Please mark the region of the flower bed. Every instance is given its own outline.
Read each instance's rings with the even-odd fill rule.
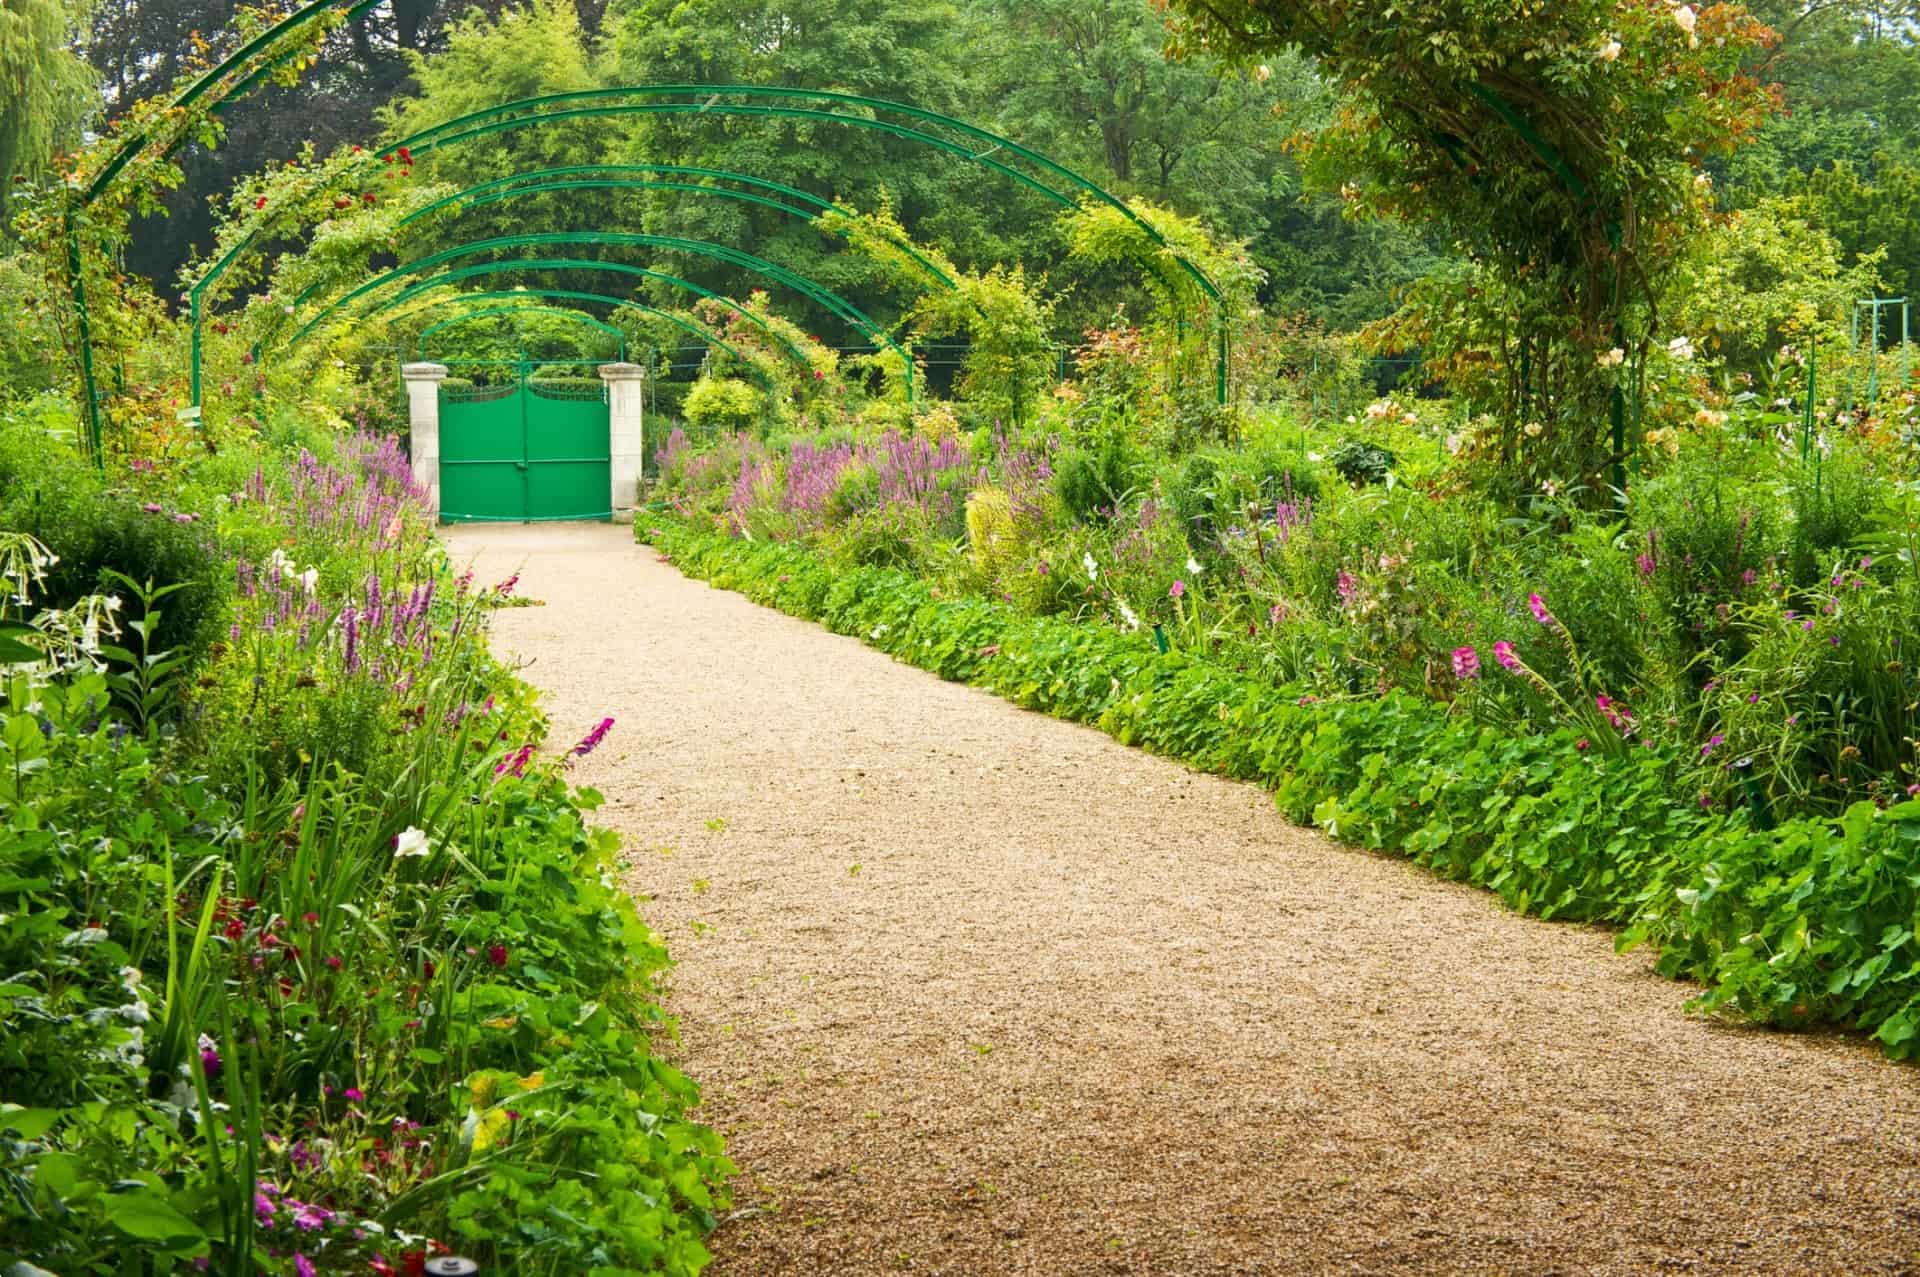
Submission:
[[[1617,925],[1620,948],[1655,944],[1663,973],[1704,983],[1699,1008],[1786,1028],[1833,1022],[1867,1031],[1896,1059],[1912,1055],[1920,1019],[1920,802],[1855,803],[1836,819],[1802,818],[1759,830],[1746,809],[1717,810],[1673,798],[1671,748],[1596,751],[1573,726],[1544,734],[1513,733],[1409,693],[1329,700],[1216,664],[1190,650],[1160,651],[1145,633],[1022,613],[979,596],[942,596],[918,577],[891,568],[837,565],[797,545],[742,541],[701,523],[662,516],[639,521],[636,531],[689,573],[861,640],[948,679],[976,684],[1032,709],[1088,724],[1198,768],[1265,785],[1284,814],[1352,843],[1408,856],[1436,872],[1485,886],[1521,912]]]
[[[393,444],[362,437],[252,466],[228,457],[195,472],[133,477],[161,518],[195,505],[230,573],[228,626],[203,664],[178,664],[142,649],[138,625],[51,666],[9,665],[0,727],[0,1031],[0,1265],[23,1259],[63,1272],[420,1273],[432,1254],[465,1253],[489,1272],[698,1273],[728,1170],[717,1135],[685,1118],[698,1093],[652,1046],[670,1027],[653,994],[668,957],[613,880],[618,840],[586,823],[599,795],[568,787],[564,761],[540,759],[532,693],[488,656],[484,622],[502,594],[453,575]],[[130,582],[120,615],[152,627],[168,597]],[[604,722],[575,752],[592,749],[613,725]]]

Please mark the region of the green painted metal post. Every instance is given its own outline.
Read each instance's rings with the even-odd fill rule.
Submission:
[[[91,326],[86,293],[78,225],[76,221],[73,189],[66,190],[63,220],[71,295],[76,317],[76,334],[81,362],[82,392],[85,398],[85,419],[89,449],[97,466],[104,467],[102,427],[91,345]]]

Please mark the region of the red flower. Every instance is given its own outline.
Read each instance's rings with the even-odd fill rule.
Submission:
[[[403,1252],[401,1256],[401,1272],[407,1277],[426,1277],[426,1264],[427,1252],[423,1249]]]
[[[254,207],[257,209],[264,209],[267,203],[267,199],[264,195],[256,199]]]
[[[435,964],[430,960],[423,960],[423,974],[425,979],[430,980],[433,978],[436,970]]]
[[[507,965],[508,957],[508,950],[506,946],[501,944],[494,944],[487,947],[487,956],[490,963],[497,968],[503,968]]]
[[[352,204],[352,200],[347,197],[340,197],[335,200],[334,205],[336,209],[345,209],[350,208]]]
[[[337,956],[330,956],[325,959],[325,964],[329,969],[336,970],[340,970],[342,966],[342,959]]]
[[[409,165],[413,164],[413,159],[409,148],[403,146],[398,149],[398,153],[403,163]]]

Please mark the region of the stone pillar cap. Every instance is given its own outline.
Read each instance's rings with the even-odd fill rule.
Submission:
[[[447,365],[430,362],[416,362],[402,365],[403,378],[407,380],[437,382],[450,376]]]
[[[625,380],[636,380],[644,377],[645,370],[643,366],[628,362],[612,362],[599,365],[598,370],[600,376],[606,381]]]

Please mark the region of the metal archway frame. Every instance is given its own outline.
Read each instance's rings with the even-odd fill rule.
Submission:
[[[892,350],[903,362],[909,403],[913,393],[911,356],[860,309],[817,282],[746,252],[706,242],[632,233],[590,232],[551,232],[501,237],[459,245],[393,268],[333,299],[285,344],[295,344],[343,308],[370,293],[417,274],[475,254],[521,248],[582,245],[659,248],[686,252],[723,261],[780,283],[839,314],[863,334]],[[637,272],[712,297],[718,296],[680,279],[648,271]],[[509,268],[531,264],[510,259],[499,264]],[[608,269],[615,263],[590,263],[587,268]],[[576,259],[571,265],[576,269],[582,264]],[[765,323],[753,317],[765,329]]]
[[[721,349],[755,377],[769,394],[776,394],[776,387],[763,370],[719,334],[681,315],[631,299],[579,290],[535,287],[518,287],[511,290],[495,290],[457,293],[423,302],[415,314],[445,306],[531,297],[600,303],[616,309],[628,308],[663,318],[710,346]],[[445,283],[429,281],[427,285],[417,286],[394,298],[383,301],[366,312],[367,319],[423,296],[434,288],[445,287]],[[602,263],[587,263],[594,268],[601,268]]]
[[[1229,366],[1229,321],[1222,293],[1202,268],[1177,251],[1161,232],[1115,195],[1075,171],[1008,138],[950,116],[908,104],[835,91],[759,85],[682,85],[615,87],[542,95],[469,113],[418,132],[393,144],[417,155],[479,137],[556,120],[680,114],[802,119],[865,128],[923,144],[993,169],[1069,208],[1079,201],[1041,180],[992,158],[1004,150],[1118,211],[1165,251],[1212,303],[1216,312],[1216,399],[1226,403]],[[719,102],[728,95],[751,98],[788,98],[893,113],[965,135],[974,145],[965,145],[891,121],[812,108]],[[683,96],[701,99],[687,102],[618,102],[621,98]],[[614,105],[571,105],[610,102]]]
[[[804,369],[812,367],[804,352],[762,319],[733,300],[685,280],[650,269],[594,259],[519,259],[477,264],[452,270],[419,282],[369,308],[364,315],[370,317],[413,300],[437,289],[449,287],[471,279],[530,270],[581,270],[610,272],[655,280],[722,305],[763,330],[774,341],[785,348],[793,362]],[[705,330],[668,312],[633,301],[614,298],[615,304],[628,305],[667,317],[706,340],[719,340]],[[583,299],[603,298],[600,294],[557,289],[556,294]],[[305,340],[309,330],[304,329],[286,342],[287,349]],[[723,348],[748,363],[738,351],[722,342]]]
[[[533,303],[504,303],[484,307],[442,320],[423,330],[417,340],[418,358],[426,360],[425,345],[428,337],[447,328],[484,318],[495,318],[505,315],[523,315],[540,314],[560,316],[573,322],[599,330],[616,338],[618,357],[624,361],[626,357],[625,333],[616,326],[571,308]]]
[[[817,222],[820,215],[837,209],[832,203],[784,184],[729,171],[677,165],[621,164],[568,166],[530,171],[491,180],[441,198],[413,211],[395,225],[399,230],[450,207],[461,211],[519,197],[572,189],[643,189],[666,190],[730,199],[767,207],[804,221]],[[204,293],[255,239],[251,234],[233,247],[189,289],[190,402],[198,407],[202,400]],[[626,177],[630,173],[686,175],[735,181],[772,190],[811,205],[813,209],[799,208],[768,197],[703,184]],[[902,237],[895,245],[932,278],[951,291],[959,285]]]

